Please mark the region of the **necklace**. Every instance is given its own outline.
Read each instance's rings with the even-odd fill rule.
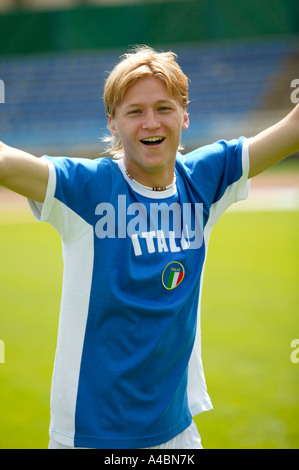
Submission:
[[[140,183],[132,177],[132,176],[127,169],[125,170],[128,177],[138,185],[143,188],[150,191],[163,191],[167,190],[171,188],[175,185],[176,179],[175,173],[174,175],[174,179],[172,183],[166,186],[156,187],[151,187],[144,185]]]

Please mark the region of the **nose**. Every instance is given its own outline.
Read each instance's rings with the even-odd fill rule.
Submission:
[[[144,129],[153,130],[154,130],[160,127],[160,122],[156,115],[154,110],[152,109],[150,109],[146,112],[144,121],[143,126]]]

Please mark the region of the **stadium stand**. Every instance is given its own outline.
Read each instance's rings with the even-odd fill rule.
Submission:
[[[0,124],[2,139],[10,145],[23,148],[29,151],[88,156],[97,156],[104,149],[100,139],[106,132],[106,121],[102,99],[103,85],[108,73],[124,51],[93,51],[66,52],[24,56],[2,57],[0,63],[0,76],[5,84],[5,103],[0,114]],[[298,68],[298,43],[292,39],[282,38],[267,40],[187,45],[172,48],[178,54],[179,62],[190,79],[190,128],[184,132],[183,144],[186,148],[219,138],[229,138],[237,136],[243,131],[251,113],[255,113],[263,108],[272,110],[276,107],[286,107],[290,105],[290,82]]]

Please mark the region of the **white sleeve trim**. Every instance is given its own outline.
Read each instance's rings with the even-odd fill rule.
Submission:
[[[249,139],[245,139],[243,143],[242,152],[242,164],[243,172],[242,176],[240,180],[239,187],[237,193],[236,201],[247,199],[250,187],[251,181],[252,180],[248,179],[250,167],[249,154]]]
[[[47,162],[49,170],[49,175],[46,193],[45,199],[43,203],[39,203],[39,202],[28,199],[29,206],[35,218],[39,221],[47,221],[51,212],[53,205],[56,186],[56,173],[55,168],[52,162],[45,157],[41,157]]]

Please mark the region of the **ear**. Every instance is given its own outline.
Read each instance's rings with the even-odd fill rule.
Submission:
[[[186,109],[184,112],[184,116],[183,121],[182,130],[184,130],[188,128],[189,126],[189,117]]]
[[[115,137],[118,137],[118,132],[117,132],[114,120],[110,117],[108,119],[108,123],[110,130],[111,134]]]

